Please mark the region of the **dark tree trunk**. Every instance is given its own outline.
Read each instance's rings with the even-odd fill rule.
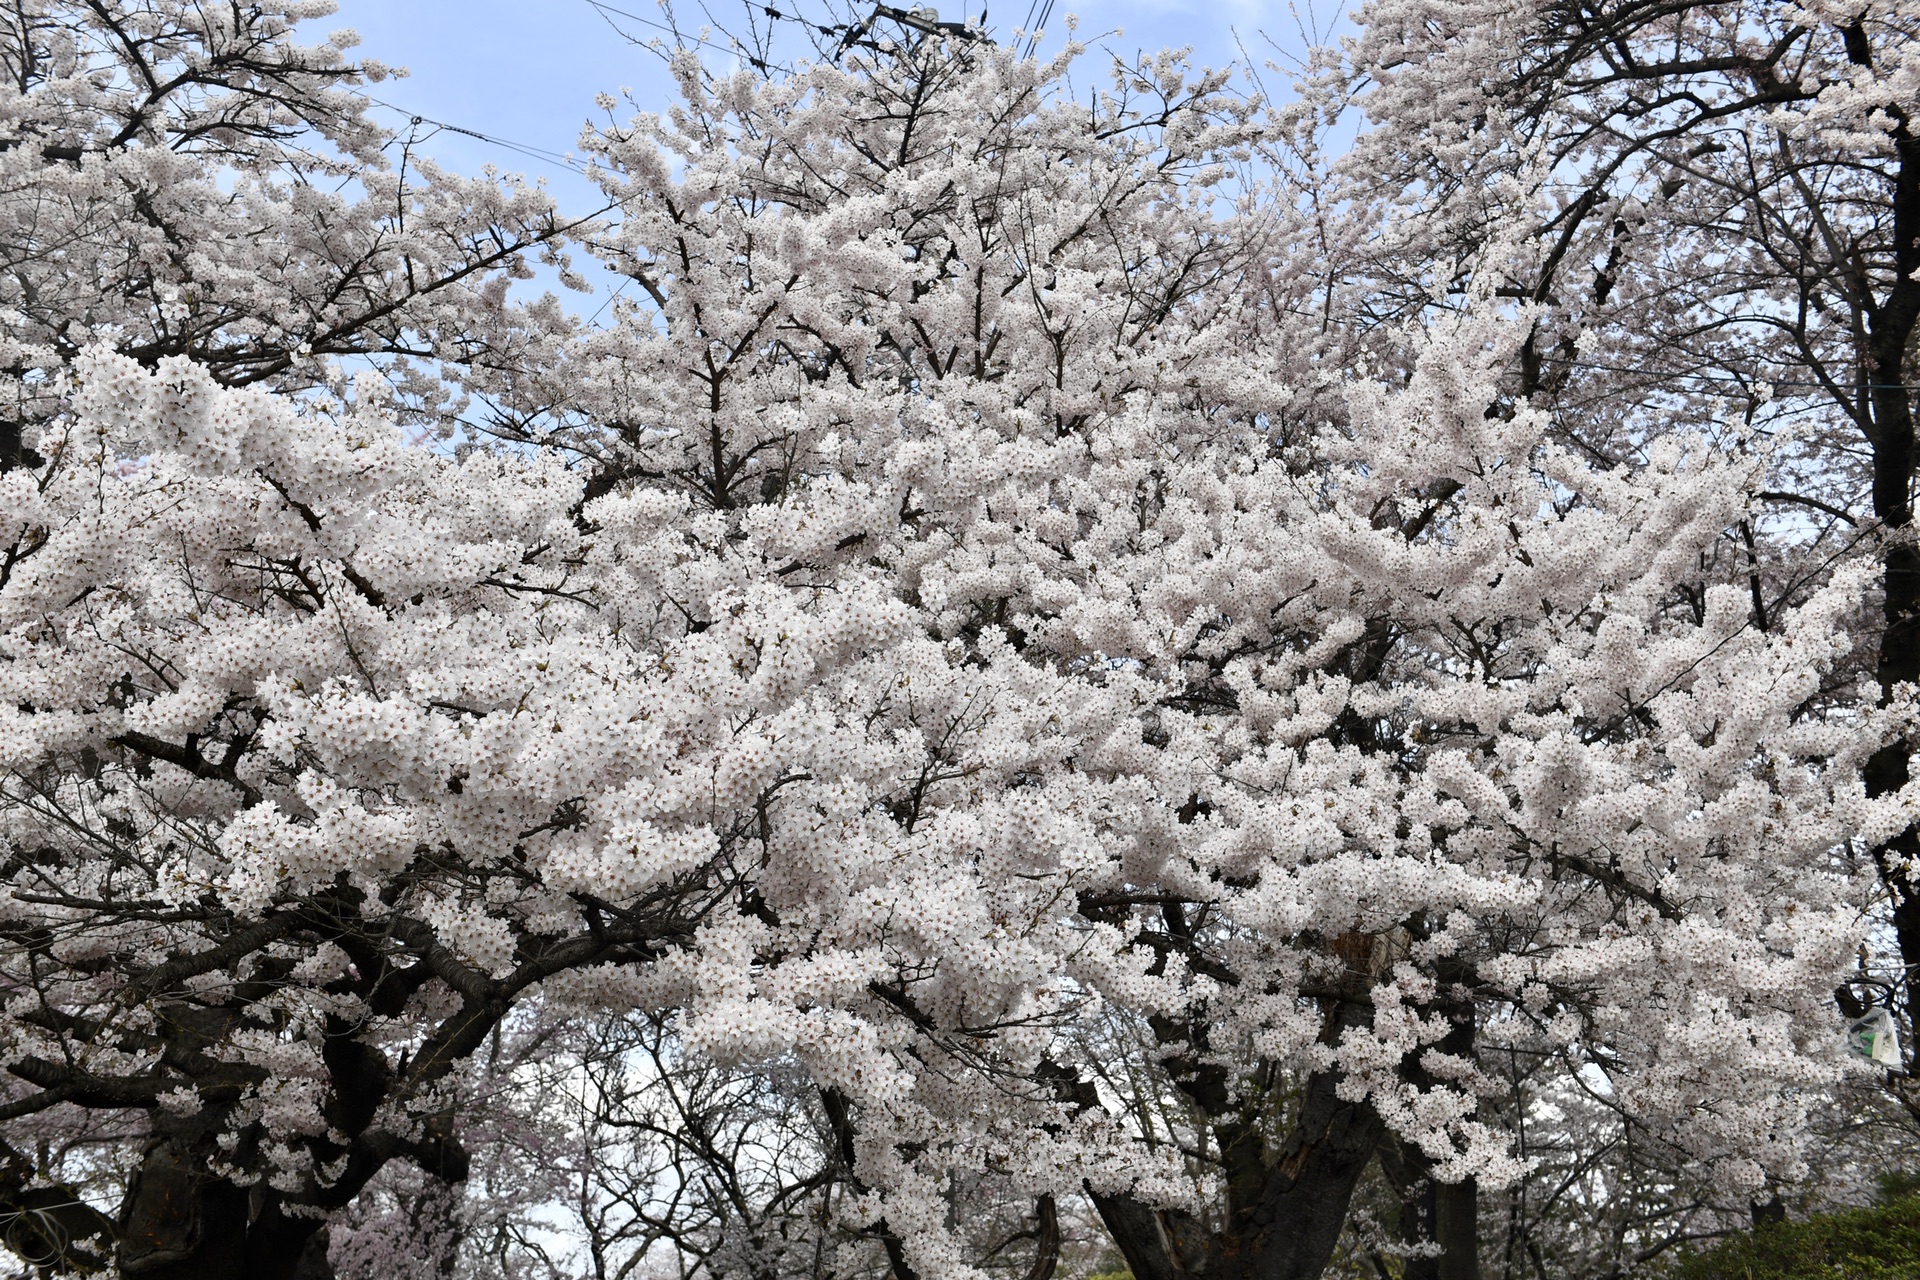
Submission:
[[[1227,1089],[1226,1074],[1217,1067],[1197,1066],[1181,1071],[1176,1063],[1176,1081],[1209,1118],[1225,1164],[1227,1211],[1222,1230],[1209,1231],[1187,1213],[1152,1208],[1126,1195],[1092,1195],[1094,1205],[1137,1280],[1318,1280],[1330,1260],[1345,1222],[1356,1185],[1374,1155],[1384,1128],[1370,1104],[1349,1102],[1338,1097],[1339,1074],[1326,1071],[1310,1076],[1291,1135],[1278,1153],[1267,1151],[1257,1127],[1240,1117]],[[1366,1005],[1356,1000],[1340,1000],[1329,1014],[1326,1035],[1329,1042],[1367,1015]],[[1081,1086],[1082,1097],[1091,1101],[1091,1086]]]
[[[1905,112],[1895,109],[1897,161],[1892,195],[1894,282],[1881,303],[1866,299],[1868,341],[1861,354],[1862,416],[1872,448],[1874,513],[1893,536],[1885,552],[1884,628],[1877,663],[1877,677],[1885,700],[1903,683],[1920,684],[1920,546],[1914,545],[1913,496],[1916,443],[1907,362],[1920,322],[1920,138],[1915,137]],[[1891,893],[1893,926],[1907,974],[1909,1028],[1920,1024],[1912,979],[1920,977],[1920,880],[1912,869],[1920,864],[1920,830],[1910,827],[1873,852],[1879,874]],[[1895,793],[1909,781],[1908,757],[1917,744],[1901,740],[1882,749],[1869,760],[1865,781],[1869,797]],[[1856,27],[1848,47],[1857,63],[1871,59],[1864,34]]]
[[[122,1206],[118,1263],[123,1275],[140,1280],[330,1280],[333,1274],[326,1255],[327,1233],[319,1219],[285,1213],[279,1195],[261,1186],[243,1188],[216,1173],[211,1165],[219,1154],[211,1140],[208,1125],[169,1119],[156,1125]]]
[[[1471,1179],[1458,1183],[1442,1183],[1431,1177],[1431,1163],[1419,1151],[1396,1142],[1386,1141],[1381,1150],[1382,1169],[1401,1201],[1399,1227],[1402,1243],[1412,1246],[1438,1246],[1438,1254],[1407,1257],[1401,1280],[1480,1280],[1477,1184]]]
[[[1437,1254],[1408,1257],[1402,1280],[1480,1280],[1477,1182],[1471,1179],[1451,1184],[1434,1179],[1431,1160],[1416,1148],[1390,1138],[1382,1143],[1380,1157],[1383,1172],[1401,1199],[1400,1232],[1405,1244],[1438,1248]],[[1471,1060],[1475,1052],[1476,1026],[1474,1006],[1463,994],[1436,1009],[1450,1019],[1451,1029],[1436,1047],[1443,1054]],[[1405,1067],[1410,1082],[1425,1090],[1436,1083],[1416,1058]],[[1443,962],[1439,975],[1442,984],[1460,984],[1468,975]],[[1456,993],[1464,993],[1464,987],[1454,986]]]
[[[1266,1172],[1253,1211],[1235,1217],[1234,1238],[1221,1241],[1211,1273],[1227,1280],[1317,1280],[1332,1256],[1349,1211],[1353,1192],[1373,1155],[1383,1129],[1370,1104],[1345,1102],[1336,1095],[1337,1075],[1323,1072],[1310,1078],[1300,1123],[1281,1158]]]
[[[258,1128],[239,1128],[233,1148],[223,1151],[213,1139],[233,1122],[232,1103],[215,1104],[185,1118],[154,1108],[147,1145],[120,1207],[117,1259],[121,1274],[141,1280],[332,1280],[324,1213],[346,1206],[393,1157],[404,1158],[446,1184],[464,1182],[470,1162],[446,1115],[425,1118],[418,1135],[403,1138],[371,1127],[396,1087],[395,1074],[380,1051],[358,1040],[359,1026],[333,1017],[322,1053],[331,1087],[324,1111],[329,1136],[308,1138],[304,1149],[315,1164],[337,1166],[337,1176],[323,1184],[312,1181],[288,1194],[272,1188],[262,1178],[244,1185],[221,1171],[229,1165],[258,1173],[264,1164]],[[243,1001],[228,1007],[167,1006],[168,1051],[182,1061],[193,1061],[229,1038],[241,1023]],[[396,1008],[405,995],[389,995],[375,1009]],[[382,962],[369,956],[369,971]]]
[[[241,1275],[246,1261],[246,1192],[207,1168],[216,1153],[209,1144],[175,1126],[165,1126],[176,1131],[152,1137],[128,1188],[122,1208],[118,1262],[124,1275],[151,1280],[223,1280]]]
[[[116,1229],[113,1220],[86,1203],[77,1189],[56,1182],[31,1186],[39,1172],[32,1161],[4,1141],[0,1141],[0,1245],[39,1274],[91,1274],[106,1269],[106,1253],[111,1250]]]

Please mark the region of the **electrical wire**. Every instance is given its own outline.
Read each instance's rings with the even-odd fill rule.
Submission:
[[[1562,367],[1640,376],[1662,380],[1681,379],[1723,383],[1751,390],[1762,384],[1776,388],[1816,389],[1829,390],[1831,384],[1815,380],[1771,379],[1759,378],[1747,379],[1729,374],[1701,373],[1667,373],[1653,370],[1628,368],[1549,356],[1543,360]],[[1866,390],[1920,390],[1920,384],[1899,382],[1865,384]],[[1848,384],[1847,390],[1860,389],[1858,384]]]
[[[1044,33],[1045,24],[1049,20],[1054,0],[1042,0],[1037,20],[1028,30],[1029,37],[1026,57],[1034,57],[1037,51],[1038,42]]]
[[[428,117],[375,97],[368,95],[366,100],[375,105],[405,116],[415,125],[431,125],[434,129],[470,137],[520,154],[544,163],[557,164],[584,175],[590,173],[590,168],[574,156],[529,144],[520,143],[481,131]]]
[[[623,275],[619,283],[588,319],[586,323],[590,328],[607,309],[622,293],[628,284],[632,282],[632,277]]]
[[[621,29],[613,19],[616,16],[662,31],[674,37],[675,41],[700,45],[729,56],[742,58],[757,70],[765,71],[771,69],[792,75],[792,68],[781,64],[770,64],[736,43],[733,47],[726,47],[696,36],[688,35],[672,25],[655,21],[598,0],[584,0],[588,5],[597,11],[621,37],[641,47],[648,47],[650,42],[642,40]]]

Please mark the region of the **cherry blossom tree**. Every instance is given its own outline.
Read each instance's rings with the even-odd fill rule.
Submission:
[[[1788,550],[1876,526],[1887,538],[1871,661],[1885,698],[1920,679],[1912,539],[1916,335],[1920,332],[1920,149],[1910,117],[1918,31],[1912,5],[1730,2],[1478,5],[1377,2],[1357,11],[1362,31],[1345,52],[1350,87],[1374,124],[1348,159],[1352,197],[1375,202],[1387,234],[1367,273],[1372,295],[1415,310],[1462,284],[1489,238],[1527,225],[1527,254],[1502,257],[1492,288],[1542,308],[1520,358],[1519,391],[1541,402],[1581,406],[1566,437],[1603,459],[1629,456],[1646,435],[1666,430],[1674,407],[1721,399],[1786,442],[1742,538],[1768,525],[1787,536],[1747,543],[1756,626],[1806,585],[1805,567]],[[1916,834],[1906,829],[1871,852],[1883,885],[1884,963],[1862,970],[1839,998],[1853,1015],[1878,1002],[1900,1014],[1913,1045],[1908,976],[1920,962],[1920,887],[1912,879]],[[1874,760],[1868,790],[1893,795],[1906,784],[1911,746],[1903,737]],[[1910,1062],[1891,1076],[1896,1092],[1915,1107]]]
[[[149,366],[171,356],[187,356],[217,382],[297,393],[342,381],[332,357],[378,357],[406,422],[447,426],[462,398],[433,373],[485,379],[485,361],[555,327],[552,302],[528,307],[507,302],[506,288],[537,256],[556,264],[562,223],[543,193],[516,182],[466,179],[442,170],[371,122],[360,86],[389,74],[381,65],[349,63],[350,31],[310,47],[292,41],[292,23],[329,12],[331,5],[233,6],[29,3],[9,6],[0,45],[7,72],[0,116],[0,305],[3,309],[7,411],[0,413],[0,472],[45,464],[31,444],[64,408],[71,365],[89,346],[106,343]],[[62,1185],[28,1186],[53,1174],[43,1131],[38,1159],[9,1148],[0,1185],[22,1256],[87,1253],[71,1241],[100,1234],[106,1221]],[[51,1151],[109,1149],[115,1121],[70,1122],[54,1129]],[[14,525],[3,577],[36,546]],[[113,1182],[115,1162],[81,1161]]]
[[[1528,1169],[1493,1061],[1525,1061],[1709,1182],[1744,1195],[1805,1169],[1807,1118],[1848,1072],[1830,993],[1852,959],[1872,885],[1845,853],[1901,831],[1913,798],[1864,779],[1910,711],[1847,664],[1875,569],[1870,542],[1835,539],[1811,581],[1755,620],[1747,564],[1718,554],[1769,484],[1769,442],[1703,404],[1676,404],[1639,456],[1601,461],[1568,443],[1580,410],[1514,387],[1550,308],[1490,286],[1525,236],[1494,239],[1454,308],[1354,340],[1328,320],[1323,215],[1294,168],[1261,163],[1293,125],[1172,54],[1118,66],[1083,95],[1071,50],[1044,63],[962,33],[903,28],[785,74],[713,76],[679,55],[680,107],[609,124],[589,140],[616,215],[588,246],[636,286],[590,331],[458,283],[516,255],[441,258],[447,287],[420,293],[397,256],[392,310],[367,309],[350,351],[441,355],[491,406],[458,452],[406,444],[387,380],[246,376],[244,318],[201,346],[147,350],[122,318],[21,375],[37,406],[0,485],[0,815],[9,1133],[120,1124],[118,1203],[69,1229],[55,1265],[160,1277],[363,1273],[403,1221],[446,1265],[489,1252],[448,1192],[485,1152],[559,1152],[532,1121],[578,1102],[580,1131],[627,1122],[671,1157],[580,1199],[596,1244],[660,1240],[712,1273],[1050,1278],[1082,1202],[1140,1280],[1317,1277],[1374,1166],[1408,1205],[1410,1272],[1477,1274],[1478,1196]],[[567,1038],[614,1017],[654,1063],[635,1083]],[[518,339],[461,368],[466,318]],[[542,1094],[541,1044],[582,1063]]]
[[[108,344],[149,366],[170,355],[187,355],[223,384],[299,389],[321,382],[332,359],[379,356],[411,416],[433,422],[454,408],[434,372],[493,364],[559,323],[552,304],[508,305],[507,288],[542,259],[557,266],[562,221],[544,191],[520,182],[455,175],[372,121],[365,85],[388,78],[386,66],[348,60],[357,37],[345,30],[314,46],[294,41],[293,24],[333,11],[317,0],[214,6],[165,0],[23,0],[7,6],[0,36],[0,311],[4,313],[5,411],[0,426],[0,467],[11,467],[57,403],[55,374],[93,344]]]

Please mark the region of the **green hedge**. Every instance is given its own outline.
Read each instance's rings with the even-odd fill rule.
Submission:
[[[1682,1280],[1920,1280],[1920,1195],[1908,1195],[1878,1207],[1815,1217],[1803,1222],[1773,1223],[1724,1241],[1711,1251],[1688,1259],[1681,1269]]]

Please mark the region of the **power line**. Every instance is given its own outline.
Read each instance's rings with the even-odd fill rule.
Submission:
[[[1683,379],[1721,383],[1751,390],[1762,384],[1776,388],[1785,388],[1830,390],[1837,384],[1813,380],[1743,378],[1736,375],[1699,372],[1663,372],[1654,370],[1629,368],[1548,356],[1543,358],[1562,367],[1640,376],[1652,379]],[[1847,384],[1844,389],[1886,390],[1920,390],[1920,384],[1899,382]]]
[[[558,164],[583,175],[590,174],[590,168],[573,156],[528,144],[519,143],[474,129],[424,116],[405,108],[368,95],[367,101],[407,117],[415,125],[430,125],[439,130],[466,136],[507,149],[546,163]]]
[[[840,48],[844,49],[856,43],[867,43],[859,39],[870,32],[875,22],[884,17],[910,29],[932,36],[949,36],[970,41],[984,38],[984,33],[971,28],[963,21],[940,21],[935,10],[918,8],[907,11],[885,3],[878,3],[865,20],[847,27]],[[770,7],[766,11],[772,16],[782,16]],[[985,13],[983,9],[982,25],[984,29]]]
[[[1033,57],[1037,51],[1038,42],[1043,33],[1045,24],[1049,20],[1054,0],[1041,0],[1037,20],[1033,21],[1033,8],[1029,9],[1030,23],[1028,30],[1028,45],[1026,57]]]
[[[792,75],[792,68],[779,64],[771,64],[751,53],[736,42],[733,47],[726,47],[696,36],[687,35],[672,25],[655,21],[605,3],[600,0],[584,0],[587,4],[596,10],[618,34],[632,43],[646,47],[650,42],[641,40],[622,30],[613,19],[615,15],[667,33],[678,42],[697,44],[730,56],[741,57],[757,70],[765,71],[771,69]]]
[[[587,320],[587,325],[592,326],[607,309],[621,294],[627,285],[632,282],[632,277],[623,275],[619,283]]]
[[[795,14],[786,14],[773,5],[763,4],[758,6],[769,19],[789,21],[804,26],[812,27],[818,34],[828,36],[841,36],[851,29],[849,24],[826,24],[816,23]]]

